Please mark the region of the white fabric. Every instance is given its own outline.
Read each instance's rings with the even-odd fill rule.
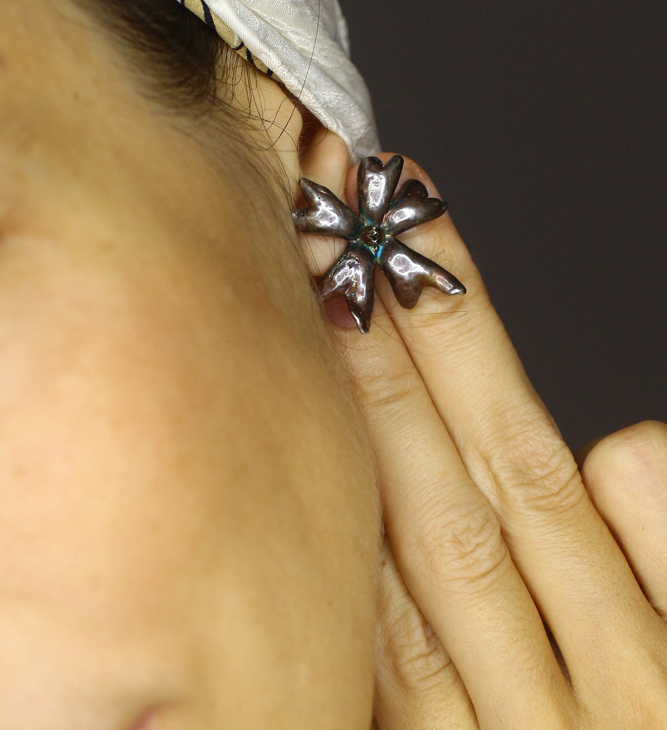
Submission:
[[[347,144],[354,161],[380,151],[371,100],[365,82],[349,58],[350,52],[347,28],[338,0],[206,0],[207,5],[231,30],[239,35],[251,53],[269,67],[292,93],[329,129],[340,135]]]

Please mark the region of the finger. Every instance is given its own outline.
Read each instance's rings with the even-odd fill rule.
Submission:
[[[479,274],[448,215],[400,235],[404,243],[444,266],[469,288],[465,297],[449,297],[426,289],[415,311],[400,309],[385,281],[377,283],[379,292],[473,480],[493,506],[499,518],[514,559],[551,628],[567,662],[589,667],[591,655],[618,656],[618,642],[632,641],[632,631],[647,641],[655,614],[645,600],[624,557],[587,496],[573,458],[548,413],[534,391],[485,290]],[[422,180],[431,194],[440,197],[424,171],[407,160],[403,176]],[[599,631],[600,621],[619,629],[614,639]],[[355,176],[351,170],[349,186]]]
[[[439,727],[443,729],[472,730],[478,727],[475,712],[461,678],[437,636],[416,606],[399,573],[389,543],[385,541],[380,558],[377,631],[376,636],[376,673],[375,714],[380,730],[409,730],[413,728]]]
[[[583,446],[577,449],[573,454],[578,467],[581,473],[581,471],[584,463],[589,454],[598,443],[604,438],[602,436],[587,443]]]
[[[600,440],[591,450],[584,462],[582,475],[587,488],[599,512],[613,532],[650,602],[663,618],[667,618],[667,424],[656,422],[643,422],[625,429]]]
[[[543,716],[558,718],[570,695],[554,656],[537,609],[510,558],[497,521],[489,505],[469,479],[458,454],[402,342],[374,327],[366,336],[354,331],[339,332],[364,413],[378,466],[384,507],[385,522],[400,572],[423,615],[440,639],[462,678],[480,720],[491,723],[503,716],[508,727],[521,726],[527,717]]]

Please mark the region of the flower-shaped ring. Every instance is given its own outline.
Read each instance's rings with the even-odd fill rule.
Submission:
[[[447,204],[441,200],[429,197],[425,185],[414,179],[407,180],[393,200],[404,164],[403,156],[395,155],[384,166],[377,157],[368,157],[360,163],[358,173],[358,215],[354,212],[325,187],[306,179],[299,181],[307,207],[294,211],[293,217],[296,228],[304,233],[345,238],[348,242],[345,251],[318,280],[319,299],[323,303],[335,297],[344,297],[360,331],[366,334],[370,328],[374,304],[374,273],[377,264],[387,278],[400,305],[408,309],[415,307],[425,286],[433,287],[446,294],[466,294],[466,288],[453,275],[437,264],[401,243],[396,236],[422,223],[438,218],[446,212]]]

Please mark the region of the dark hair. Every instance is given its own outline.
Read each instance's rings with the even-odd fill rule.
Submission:
[[[218,93],[219,83],[228,81],[242,66],[243,61],[213,30],[186,8],[175,0],[71,0],[99,23],[121,47],[124,56],[130,61],[146,94],[155,101],[174,111],[194,114],[207,112],[220,103]],[[221,68],[225,76],[220,77]]]
[[[286,202],[292,203],[288,186],[276,169],[267,174],[267,165],[249,152],[267,152],[271,149],[252,141],[246,131],[263,127],[265,122],[249,108],[242,112],[228,102],[236,87],[245,81],[252,97],[251,66],[222,40],[214,30],[176,0],[69,0],[86,14],[119,49],[119,57],[126,63],[142,94],[160,109],[203,122],[202,129],[211,133],[203,138],[208,151],[222,145],[226,165],[234,158],[237,171],[242,166],[251,172],[253,186],[277,215]],[[276,201],[267,186],[271,177],[286,198],[281,202]],[[224,133],[220,134],[220,123],[224,124]],[[212,161],[216,155],[208,155]]]

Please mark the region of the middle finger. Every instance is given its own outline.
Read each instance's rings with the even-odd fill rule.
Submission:
[[[531,385],[506,332],[490,302],[479,274],[448,215],[401,236],[403,242],[429,257],[445,256],[446,266],[469,288],[466,297],[450,298],[426,289],[417,309],[407,312],[399,307],[385,280],[379,282],[379,292],[473,481],[491,503],[500,520],[514,560],[535,597],[567,660],[597,652],[615,652],[620,642],[634,631],[639,647],[657,618],[644,598],[623,555],[588,498],[572,456]],[[422,180],[432,195],[438,195],[431,181],[419,167],[408,161],[404,175]],[[622,629],[613,639],[598,630],[601,622]]]

